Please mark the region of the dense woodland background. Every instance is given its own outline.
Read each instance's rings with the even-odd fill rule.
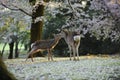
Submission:
[[[25,50],[28,51],[32,48],[30,48],[31,43],[35,42],[36,40],[47,39],[53,38],[53,34],[55,33],[59,33],[57,29],[65,28],[70,30],[71,31],[77,31],[81,32],[82,37],[81,39],[81,43],[79,49],[79,54],[81,55],[98,54],[96,55],[105,54],[114,54],[119,53],[120,55],[120,0],[0,0],[0,46],[1,49],[0,53],[2,57],[4,55],[8,57],[8,59],[18,58],[20,54],[24,53],[25,55],[28,53],[23,51]],[[69,56],[69,53],[68,48],[64,40],[62,38],[59,43],[55,48],[53,52],[55,57],[56,56]],[[12,76],[12,74],[7,71],[7,68],[3,62],[1,56],[0,58],[0,79],[8,80],[16,80],[14,76]],[[112,75],[112,79],[119,79],[119,60],[117,59],[115,64],[116,64],[117,65],[115,73],[116,73],[117,77],[113,77],[116,75]],[[6,55],[7,53],[5,47],[9,45],[9,53],[10,54]],[[20,66],[16,67],[12,64],[13,65],[12,70],[14,66],[18,72],[21,68],[22,69]],[[108,65],[114,64],[110,57],[110,61],[109,58],[106,62],[111,61]],[[39,53],[34,56],[43,56],[47,54],[45,51],[46,54],[43,54]],[[19,46],[24,46],[25,49],[21,51]],[[115,65],[113,67],[109,67],[109,69],[112,69],[114,73],[114,71]],[[97,63],[95,59],[91,59],[93,63]],[[100,65],[102,66],[102,67],[106,65],[104,64]],[[29,79],[30,77],[27,71],[28,77]],[[9,67],[10,66],[10,62],[8,62]],[[112,71],[110,70],[106,70],[106,68],[104,69],[107,71]],[[98,70],[98,67],[94,68]],[[44,76],[42,73],[40,75]],[[105,64],[106,60],[106,59],[104,61]],[[85,66],[84,62],[83,61],[84,66]],[[100,68],[101,72],[102,68]],[[77,67],[80,66],[79,64]],[[109,79],[109,75],[108,78],[106,79]],[[86,62],[88,62],[87,59]],[[80,70],[84,70],[84,68],[83,69]],[[85,68],[88,69],[90,68]]]
[[[4,48],[8,42],[10,49],[8,58],[10,59],[13,58],[13,48],[15,45],[15,55],[16,59],[19,55],[19,51],[18,46],[20,44],[24,45],[26,50],[29,51],[30,49],[30,44],[37,40],[44,39],[48,39],[53,38],[52,34],[56,33],[60,33],[56,29],[66,28],[72,31],[79,30],[83,36],[81,40],[81,44],[79,50],[79,54],[81,55],[94,54],[115,54],[119,52],[120,52],[120,27],[119,29],[120,21],[120,0],[51,0],[53,1],[45,0],[24,0],[20,1],[16,0],[1,0],[0,3],[0,22],[1,20],[0,27],[0,37],[1,35],[0,43],[5,45],[1,47],[1,54],[5,53],[4,52]],[[54,55],[59,56],[67,56],[69,55],[68,48],[64,40],[62,38],[60,42],[57,46],[54,51]],[[43,56],[40,54],[36,56]]]

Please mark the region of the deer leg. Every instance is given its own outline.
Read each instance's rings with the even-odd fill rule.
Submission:
[[[74,45],[72,49],[73,49],[73,58],[74,56],[73,60],[76,60],[75,55],[76,57],[76,50]]]
[[[52,62],[53,61],[52,54],[52,50],[48,50],[49,52],[48,51],[49,55],[49,59],[47,60],[50,60],[50,58]]]
[[[25,61],[27,61],[28,57],[27,57]]]
[[[33,58],[32,60],[33,56],[33,51],[32,51],[30,52],[29,52],[27,57],[26,60],[26,62],[29,57],[29,55],[33,63]]]
[[[73,60],[71,59],[72,55],[72,50],[71,46],[67,46],[69,47],[70,55],[70,60]]]
[[[80,40],[77,44],[76,49],[77,56],[77,60],[79,60],[79,52]]]
[[[32,52],[29,52],[27,57],[26,60],[26,62],[29,57],[31,53]]]
[[[48,51],[48,62],[50,59],[50,50],[46,50]]]
[[[33,54],[31,54],[31,59],[33,63]]]
[[[50,50],[51,59],[53,62],[52,50]]]
[[[37,51],[33,51],[30,55],[30,56],[33,63],[33,54],[39,52],[39,50],[35,50]]]
[[[77,60],[79,60],[79,58],[78,47],[76,49],[77,56]]]
[[[33,63],[33,54],[39,51],[37,50],[31,50],[28,54],[28,55],[26,59],[26,62],[29,56],[30,56],[30,57]]]
[[[26,62],[29,57],[29,56],[32,57],[30,56],[31,54],[34,50],[33,49],[28,53],[26,54],[28,54],[26,60]]]

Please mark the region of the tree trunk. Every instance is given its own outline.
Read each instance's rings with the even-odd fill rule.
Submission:
[[[2,60],[1,55],[0,57],[0,80],[18,80],[12,75],[14,74],[12,74],[8,71],[6,66]]]
[[[9,51],[10,49],[9,53],[10,51],[8,58],[8,59],[12,59],[13,58],[13,54],[14,42],[10,42],[12,43],[9,43]]]
[[[36,18],[40,17],[44,15],[44,5],[43,4],[36,4],[35,6],[37,6],[37,8],[35,7],[35,9],[33,9],[33,13],[32,13],[32,24],[31,24],[31,41],[30,41],[30,44],[38,40],[40,40],[42,35],[42,29],[43,29],[43,21],[38,21],[38,22],[35,22]],[[37,56],[42,56],[41,53],[37,53]],[[35,10],[35,11],[34,11]],[[39,55],[38,54],[39,54]]]
[[[32,11],[34,11],[32,13],[32,17],[31,30],[31,37],[30,44],[36,41],[36,40],[40,40],[42,36],[43,25],[43,21],[41,21],[35,22],[36,18],[44,16],[44,4],[43,4],[40,2],[36,4],[35,5],[36,1],[37,0],[29,0],[30,4],[31,2],[33,6],[34,4],[34,7]],[[49,2],[51,0],[42,0],[45,2]]]
[[[35,42],[36,41],[41,39],[42,32],[43,22],[41,20],[40,22],[34,23],[31,24],[31,43]]]
[[[2,50],[1,56],[3,56],[4,50],[7,44],[8,43],[5,43]]]
[[[40,22],[34,23],[32,23],[31,32],[31,43],[35,42],[36,41],[41,39],[42,32],[43,22],[41,20]],[[39,52],[34,55],[36,56],[42,56],[40,52]]]
[[[19,42],[16,41],[15,50],[15,58],[18,58],[19,56],[18,46]]]
[[[24,50],[27,51],[28,49],[28,44],[24,44]]]
[[[31,37],[30,44],[36,41],[41,39],[42,35],[43,25],[43,21],[41,21],[35,22],[36,18],[44,16],[44,4],[41,4],[41,2],[37,3],[39,4],[35,4],[36,2],[36,0],[29,0],[30,3],[32,3],[32,5],[35,5],[33,9],[32,16],[31,31],[30,29],[31,33]],[[37,53],[37,56],[44,56],[40,53]],[[49,2],[51,0],[44,0],[45,2]],[[31,49],[30,48],[30,50],[31,50]]]

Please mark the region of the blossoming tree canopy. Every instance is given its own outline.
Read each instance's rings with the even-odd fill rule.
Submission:
[[[63,0],[55,0],[53,1],[48,1],[50,2],[44,5],[46,6],[45,10],[53,16],[51,17],[56,17],[57,14],[61,14],[61,15],[65,16],[66,20],[66,24],[62,26],[64,27],[68,27],[81,30],[81,32],[82,30],[84,35],[90,32],[91,36],[96,36],[97,39],[103,39],[110,38],[114,41],[119,39],[120,35],[118,35],[120,31],[119,25],[120,19],[120,0]],[[22,1],[16,0],[0,0],[0,2],[5,4],[6,5],[10,7],[8,8],[15,9],[22,9],[24,11],[29,12],[25,14],[31,13],[29,15],[32,13],[32,8],[34,8],[34,6],[32,6],[29,4],[29,0],[20,0]],[[43,20],[48,21],[46,16],[47,14],[43,17],[43,15],[41,19],[41,17],[36,18],[35,22],[40,21],[38,20],[45,19]],[[5,8],[9,11],[11,9]],[[36,0],[39,1],[43,1],[41,0]],[[18,15],[17,17],[19,17]]]
[[[61,7],[62,7],[61,12],[63,8],[64,9],[68,10],[65,12],[60,13],[65,15],[72,14],[72,16],[70,15],[69,16],[67,20],[66,19],[66,24],[62,27],[68,27],[73,28],[77,29],[75,28],[82,30],[85,36],[86,33],[90,33],[92,37],[93,36],[96,36],[97,39],[103,39],[103,40],[107,38],[111,38],[111,40],[118,40],[120,36],[120,35],[118,35],[120,30],[117,28],[120,28],[115,26],[119,24],[115,22],[117,21],[116,20],[120,21],[119,19],[120,15],[120,3],[119,5],[120,1],[119,0],[115,0],[117,1],[115,2],[111,0],[84,0],[86,1],[80,0],[74,0],[76,1],[70,0],[65,0]],[[116,9],[113,8],[116,7]]]

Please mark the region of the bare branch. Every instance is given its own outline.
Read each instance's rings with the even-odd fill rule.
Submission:
[[[26,11],[22,9],[17,6],[13,5],[11,5],[17,8],[12,8],[6,5],[0,1],[0,3],[2,6],[11,10],[18,11],[20,11],[24,13],[29,16],[33,16],[27,12]]]
[[[69,4],[71,9],[72,9],[73,18],[77,18],[75,9],[72,7],[70,0],[68,0],[68,4]]]
[[[11,10],[16,10],[17,11],[19,9],[14,9],[9,7],[3,3],[1,1],[0,3],[2,6]]]
[[[70,0],[68,0],[68,2],[70,6],[74,13],[74,8],[72,6],[70,2]]]
[[[22,9],[17,6],[13,5],[14,7],[18,8],[18,10],[26,14],[27,15],[31,16],[32,18],[32,14],[27,13],[26,11]]]

